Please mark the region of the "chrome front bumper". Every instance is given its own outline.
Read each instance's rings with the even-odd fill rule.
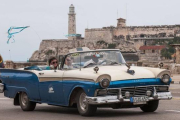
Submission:
[[[0,83],[0,93],[3,93],[4,91],[4,84]]]
[[[107,104],[116,103],[120,103],[129,102],[129,103],[131,102],[130,98],[128,99],[124,98],[120,95],[116,96],[107,96],[91,97],[86,97],[86,102],[89,104],[95,105],[98,104],[96,105],[101,104]],[[148,97],[148,101],[146,102],[150,101],[155,100],[168,100],[172,99],[172,97],[171,92],[161,92],[154,94],[153,97]],[[142,104],[144,104],[143,102]]]

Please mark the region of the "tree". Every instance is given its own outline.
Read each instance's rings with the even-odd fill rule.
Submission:
[[[165,45],[168,47],[164,49],[162,49],[161,53],[162,57],[165,57],[167,59],[171,59],[171,55],[172,55],[177,51],[170,45],[173,44],[180,44],[180,37],[175,37],[174,39],[170,41],[171,40],[168,41],[166,40],[162,42],[164,43],[160,42],[160,43]]]
[[[115,49],[116,48],[116,44],[111,43],[113,44],[108,44],[108,49]]]

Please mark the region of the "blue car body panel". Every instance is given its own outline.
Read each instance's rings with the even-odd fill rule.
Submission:
[[[65,80],[67,81],[63,81],[63,88],[64,96],[65,100],[64,105],[67,106],[69,105],[70,96],[72,92],[75,88],[82,88],[84,90],[87,95],[93,97],[95,92],[95,82],[83,81],[77,81]]]
[[[62,85],[62,81],[50,81],[48,82],[40,82],[39,85],[39,89],[41,100],[41,102],[45,103],[54,104],[52,103],[57,104],[62,104],[64,103],[64,99]],[[49,91],[48,91],[50,87],[53,87],[53,91],[55,91],[53,93],[49,93]]]
[[[63,80],[55,81],[39,82],[37,75],[31,72],[27,71],[18,70],[4,69],[0,69],[0,80],[2,80],[5,87],[4,95],[7,97],[14,98],[17,93],[22,91],[27,93],[30,100],[33,101],[43,103],[53,104],[54,105],[69,106],[69,101],[72,93],[74,89],[78,88],[82,88],[88,96],[93,97],[96,89],[101,89],[99,83],[96,83],[92,81],[72,80]],[[125,80],[115,81],[111,81],[109,88],[131,87],[137,86],[158,85],[166,85],[158,78],[148,78],[144,79]],[[54,93],[49,93],[49,91],[48,91],[50,87],[54,87],[53,88]],[[171,82],[167,83],[170,84],[170,83]]]
[[[4,93],[6,97],[14,98],[17,93],[23,91],[21,92],[25,92],[27,93],[29,98],[33,100],[38,100],[40,99],[39,90],[39,82],[38,78],[34,73],[26,71],[15,70],[7,69],[1,69],[0,72],[0,78],[3,82],[5,86],[5,90]]]

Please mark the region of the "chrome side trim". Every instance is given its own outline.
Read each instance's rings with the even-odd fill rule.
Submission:
[[[94,82],[94,80],[92,79],[78,78],[64,77],[39,77],[39,82],[43,82],[56,81],[73,81],[71,80],[80,81],[87,81]]]

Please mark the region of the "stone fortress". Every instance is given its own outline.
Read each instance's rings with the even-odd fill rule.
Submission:
[[[85,29],[85,35],[83,39],[80,34],[76,34],[76,18],[75,9],[73,5],[72,4],[69,8],[69,12],[68,17],[69,15],[68,26],[68,39],[54,39],[42,40],[42,41],[38,50],[34,52],[30,59],[31,62],[35,61],[38,62],[47,61],[47,59],[51,56],[55,56],[57,57],[61,55],[64,55],[70,51],[68,50],[77,47],[85,47],[85,46],[91,49],[99,49],[108,48],[112,49],[114,48],[119,49],[124,53],[135,53],[139,56],[140,60],[144,56],[140,54],[140,52],[139,48],[144,45],[151,45],[151,43],[155,40],[162,40],[167,39],[171,40],[175,37],[180,37],[180,25],[172,25],[150,26],[126,26],[126,19],[121,18],[117,19],[117,25],[116,27],[112,26],[100,28]],[[155,62],[157,58],[155,57],[154,58],[150,55],[146,55],[147,59],[153,58]],[[155,53],[152,55],[156,54],[155,56],[159,56],[157,55],[159,54]]]

